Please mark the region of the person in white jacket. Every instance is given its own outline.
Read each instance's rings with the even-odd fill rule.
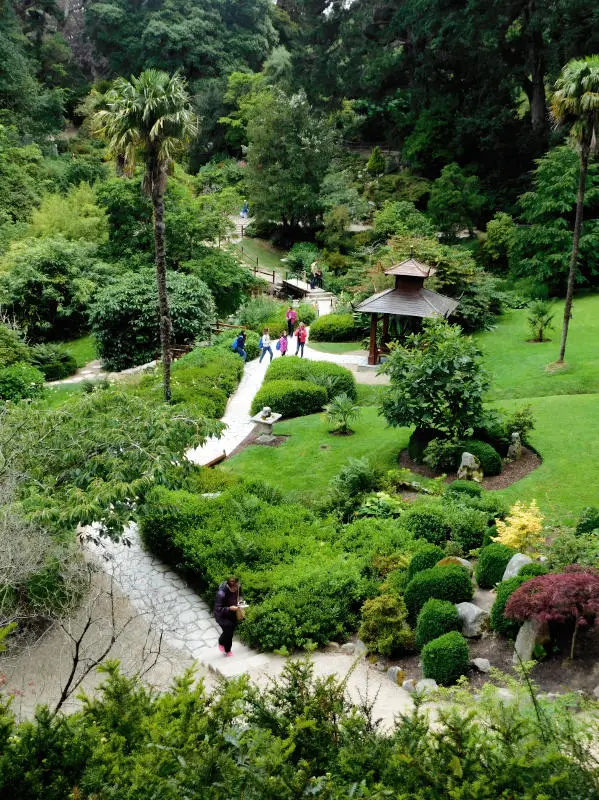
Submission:
[[[273,353],[271,345],[271,341],[268,328],[264,328],[261,340],[261,348],[262,350],[259,361],[261,363],[267,351],[270,355],[270,362],[273,358]]]

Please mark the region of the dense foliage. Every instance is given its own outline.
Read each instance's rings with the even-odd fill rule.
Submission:
[[[415,642],[417,649],[421,650],[426,644],[451,631],[458,631],[460,627],[456,605],[449,601],[432,598],[426,601],[419,613],[417,619]]]
[[[494,543],[482,548],[476,567],[475,575],[478,585],[482,588],[491,589],[502,580],[505,569],[510,560],[516,551],[500,543]]]
[[[275,380],[304,380],[324,387],[327,392],[327,397],[330,401],[337,394],[344,393],[354,400],[358,397],[355,378],[352,372],[346,368],[331,362],[316,362],[292,356],[284,359],[276,359],[269,365],[264,378],[265,384]]]
[[[421,655],[424,676],[434,680],[441,685],[452,685],[459,677],[467,672],[469,668],[469,651],[466,639],[458,631],[454,630],[443,634],[424,645]]]
[[[279,413],[286,417],[300,416],[315,413],[323,408],[327,401],[327,392],[324,386],[320,386],[306,380],[281,379],[267,382],[259,390],[254,397],[251,408],[251,413],[256,414],[266,406],[271,408],[275,413]]]

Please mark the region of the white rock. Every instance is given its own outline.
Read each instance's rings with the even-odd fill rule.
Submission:
[[[461,627],[461,631],[464,636],[469,638],[473,638],[481,636],[484,627],[489,616],[488,612],[471,602],[464,602],[456,604],[458,617]]]
[[[342,645],[341,644],[340,650],[345,654],[351,655],[354,654],[355,650],[355,644],[352,642],[348,642]]]
[[[471,480],[478,483],[482,482],[484,476],[479,459],[471,453],[463,452],[461,458],[461,462],[457,474],[457,478],[460,480]]]
[[[387,669],[386,665],[382,662],[377,662],[376,664],[376,668],[379,672],[383,673],[387,671]]]
[[[402,685],[404,681],[405,677],[405,670],[400,666],[391,666],[387,671],[387,677],[394,683],[398,685]]]
[[[527,564],[532,563],[532,559],[527,555],[520,553],[516,553],[510,560],[507,565],[503,575],[502,582],[518,575],[523,566]]]
[[[488,673],[490,671],[491,665],[489,660],[484,658],[474,658],[471,662],[474,667],[480,672],[484,673]]]
[[[341,649],[339,643],[332,641],[330,641],[326,643],[325,648],[327,651],[338,651]]]
[[[598,686],[596,687],[595,687],[592,693],[594,697],[598,700],[599,700],[599,686]]]
[[[534,620],[528,620],[523,623],[518,632],[514,648],[513,663],[518,664],[520,660],[524,662],[530,661],[533,657],[533,653],[536,645],[541,645],[547,643],[550,639],[548,632],[548,627],[546,623],[541,623]]]
[[[426,695],[430,694],[438,689],[438,685],[436,681],[432,679],[424,678],[416,682],[415,691]]]
[[[355,644],[355,653],[359,655],[365,655],[367,652],[367,648],[363,641],[362,641],[358,639]]]
[[[410,694],[416,692],[416,681],[413,679],[405,679],[402,684],[402,688]]]

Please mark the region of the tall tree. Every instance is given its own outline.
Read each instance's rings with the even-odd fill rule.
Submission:
[[[583,226],[583,211],[589,161],[592,151],[597,148],[599,133],[599,56],[593,56],[582,59],[570,61],[563,69],[557,81],[552,101],[552,115],[557,126],[570,126],[570,134],[579,147],[580,166],[575,221],[568,277],[560,351],[558,361],[564,361],[569,324],[571,315],[580,239]]]
[[[145,165],[143,191],[151,198],[153,209],[154,240],[163,370],[164,399],[168,402],[170,398],[171,337],[172,329],[166,283],[166,263],[164,201],[169,166],[175,153],[197,130],[197,119],[192,110],[185,80],[178,74],[172,75],[156,70],[147,70],[129,81],[118,77],[107,97],[107,108],[96,112],[93,122],[96,132],[107,139],[110,153],[115,157],[124,159],[126,173],[133,174],[138,157]]]

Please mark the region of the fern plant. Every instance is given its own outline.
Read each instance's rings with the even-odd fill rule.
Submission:
[[[345,434],[352,434],[353,430],[351,429],[350,424],[359,418],[361,411],[360,407],[354,403],[353,399],[346,393],[341,393],[333,398],[329,404],[325,406],[325,410],[328,421],[334,425],[334,432]]]

